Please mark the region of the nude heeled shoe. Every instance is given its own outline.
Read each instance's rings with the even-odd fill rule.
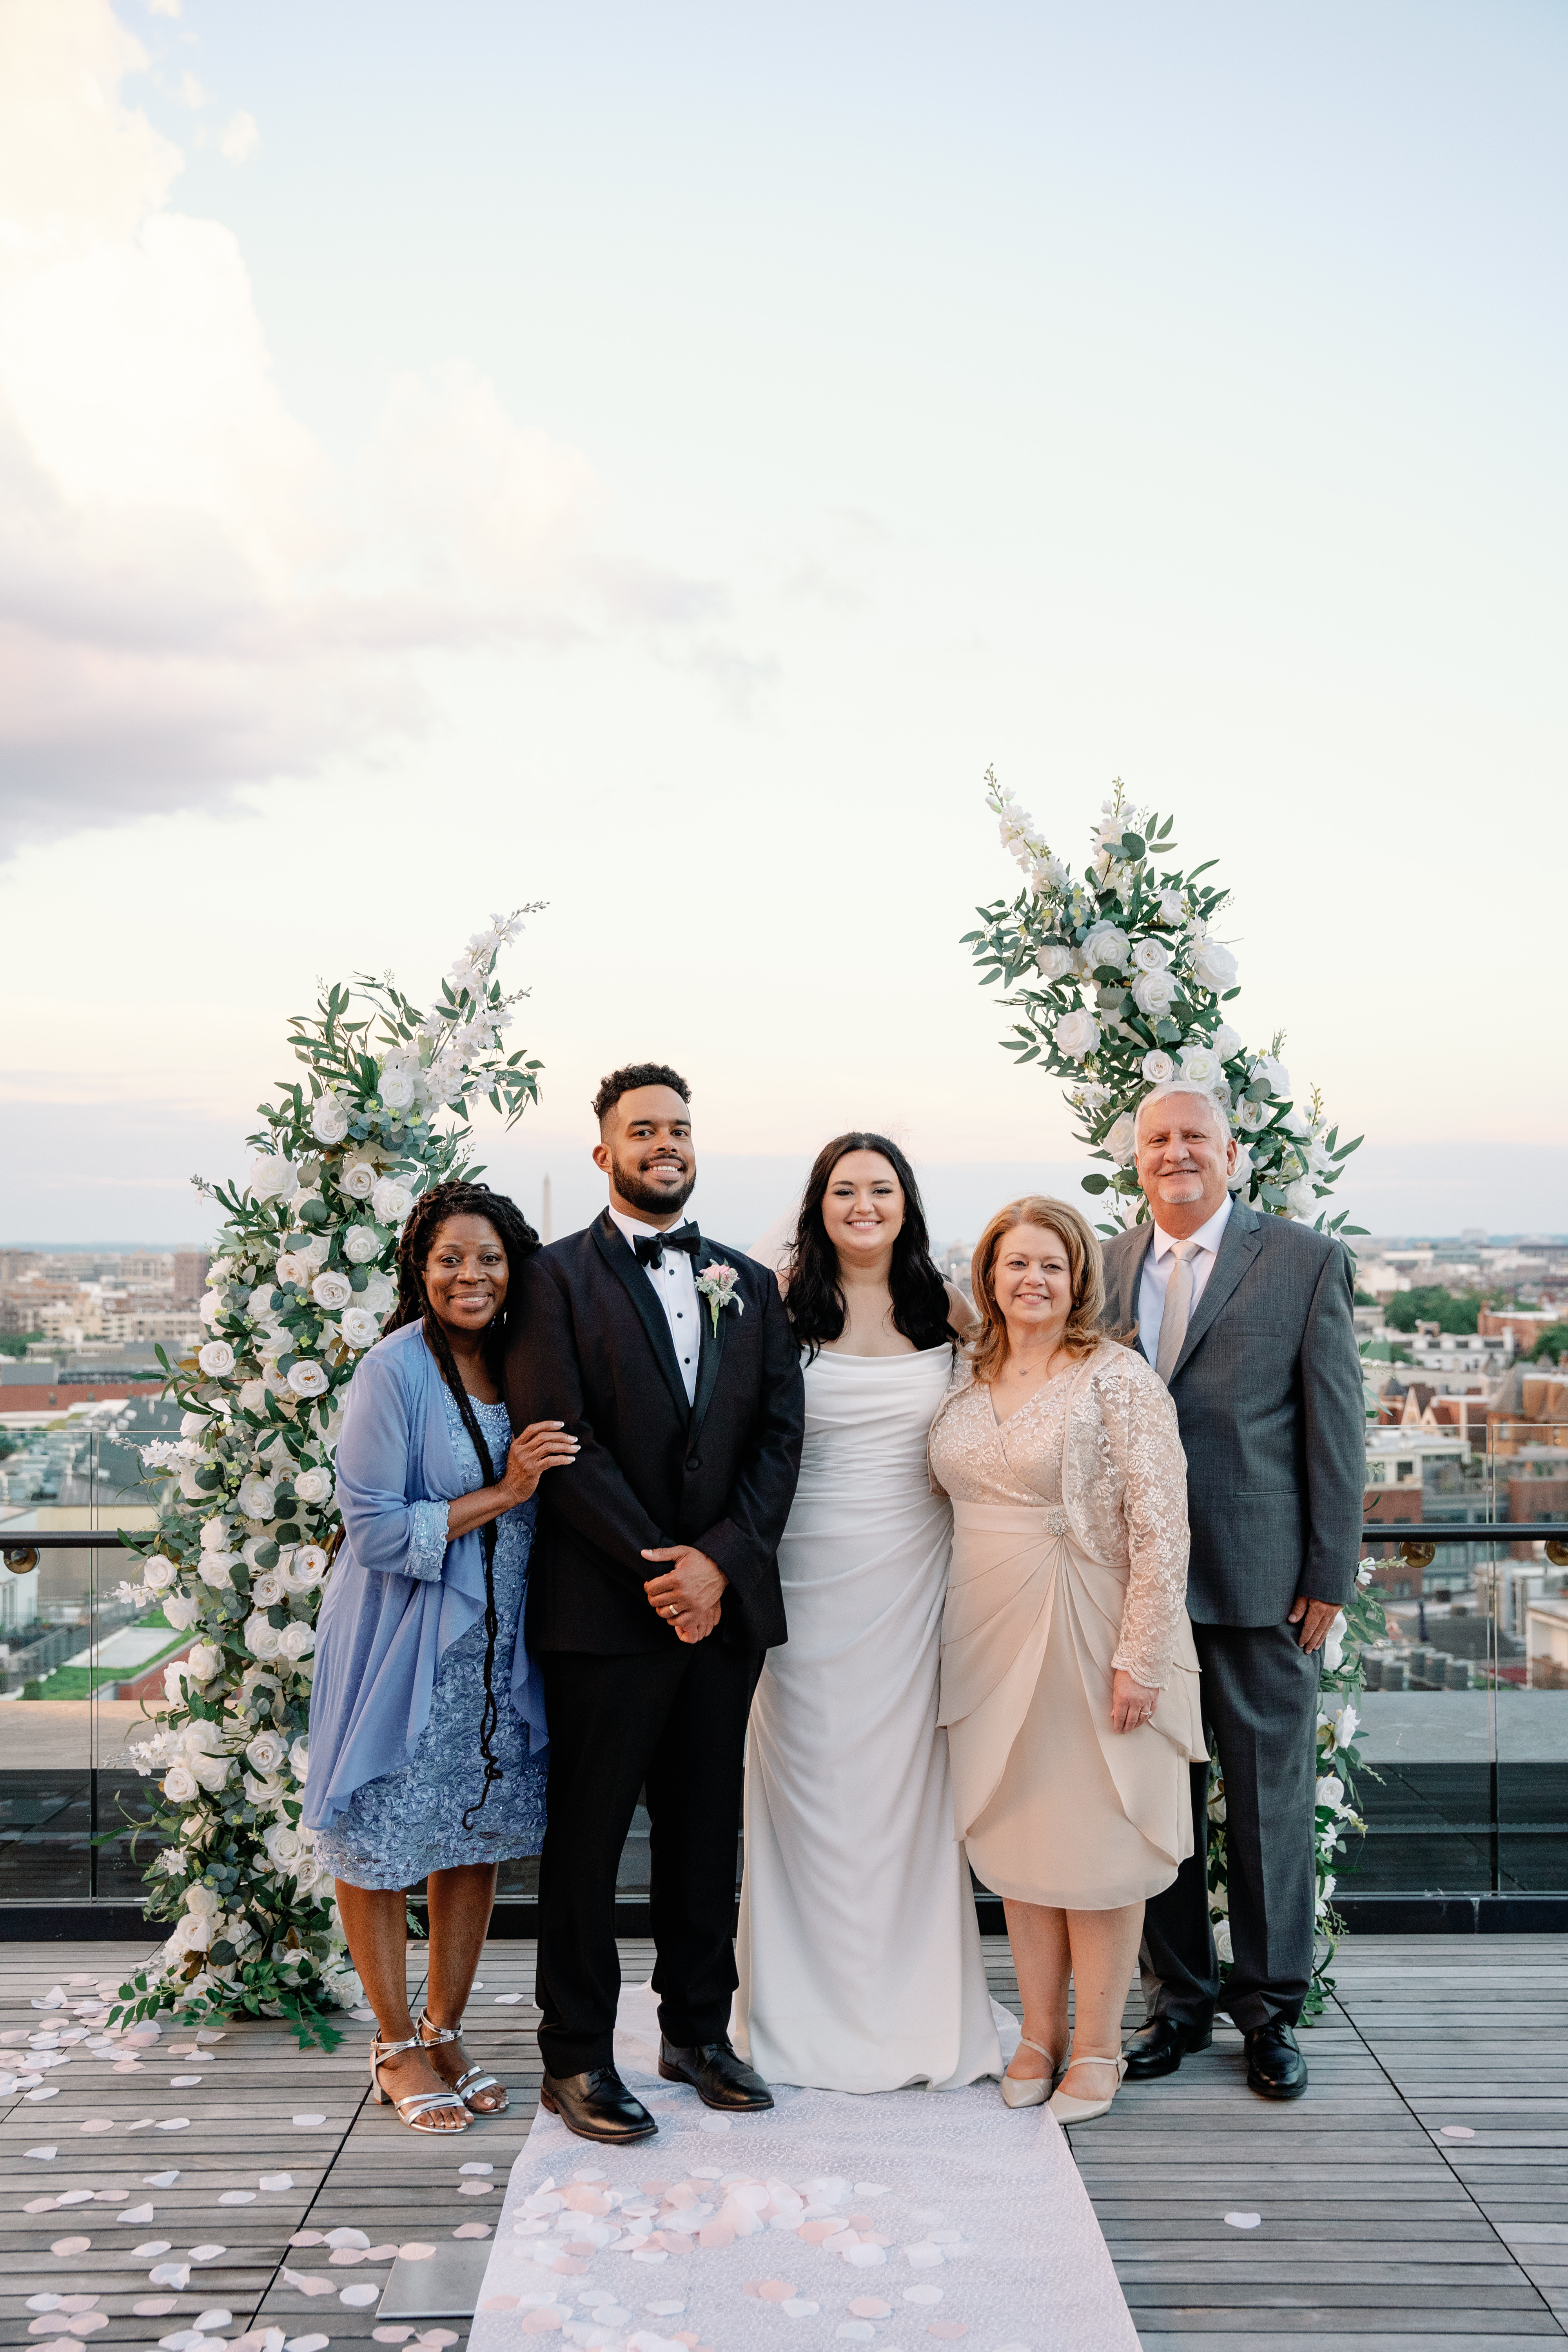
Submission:
[[[1050,2085],[1058,2071],[1058,2063],[1050,2050],[1027,2037],[1020,2036],[1019,2046],[1030,2048],[1048,2060],[1048,2070],[1046,2075],[1037,2078],[1015,2078],[1005,2072],[1001,2078],[1001,2091],[1005,2104],[1012,2109],[1025,2108],[1045,2103],[1050,2094]]]
[[[1074,2053],[1070,2064],[1089,2064],[1115,2067],[1116,2078],[1110,2095],[1100,2100],[1084,2100],[1058,2089],[1049,2101],[1050,2109],[1060,2125],[1083,2123],[1104,2115],[1110,2109],[1115,2094],[1126,2072],[1126,2060],[1122,2055],[1103,2056]]]

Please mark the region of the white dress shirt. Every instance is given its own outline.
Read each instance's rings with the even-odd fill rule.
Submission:
[[[1144,1256],[1138,1295],[1138,1342],[1151,1365],[1156,1363],[1167,1287],[1174,1261],[1172,1254],[1176,1239],[1155,1223],[1152,1241]],[[1189,1309],[1189,1328],[1215,1264],[1221,1240],[1231,1212],[1233,1197],[1228,1192],[1219,1209],[1188,1239],[1194,1245],[1190,1256],[1193,1286]]]
[[[690,1254],[679,1249],[664,1253],[658,1268],[647,1265],[640,1269],[654,1288],[668,1320],[689,1403],[694,1402],[700,1350],[700,1302],[695,1284],[695,1268]],[[613,1206],[607,1211],[612,1221],[632,1246],[638,1236],[658,1237],[659,1229],[618,1212]]]

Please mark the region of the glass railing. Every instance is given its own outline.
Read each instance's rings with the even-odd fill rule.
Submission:
[[[1359,1797],[1368,1833],[1340,1880],[1343,1895],[1568,1894],[1568,1423],[1494,1422],[1462,1447],[1424,1459],[1417,1444],[1400,1456],[1391,1433],[1379,1433],[1367,1520],[1390,1526],[1391,1542],[1374,1549],[1374,1580],[1387,1613],[1389,1639],[1368,1653]],[[1564,1539],[1510,1538],[1510,1528],[1561,1526]],[[1399,1526],[1424,1528],[1436,1539],[1465,1528],[1461,1542],[1398,1536]]]

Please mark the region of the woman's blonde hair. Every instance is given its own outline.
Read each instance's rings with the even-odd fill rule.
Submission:
[[[1105,1297],[1100,1245],[1084,1215],[1071,1204],[1042,1196],[1024,1196],[1007,1204],[990,1220],[975,1248],[972,1262],[973,1298],[982,1326],[969,1345],[975,1380],[988,1384],[1003,1366],[1007,1351],[1005,1323],[996,1300],[994,1272],[995,1256],[1006,1234],[1023,1224],[1035,1225],[1058,1236],[1066,1250],[1072,1286],[1071,1306],[1060,1347],[1073,1358],[1088,1358],[1109,1335],[1100,1328]]]

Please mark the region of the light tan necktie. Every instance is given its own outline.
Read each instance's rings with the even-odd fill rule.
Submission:
[[[1155,1368],[1158,1376],[1168,1385],[1185,1339],[1190,1318],[1193,1291],[1192,1258],[1198,1245],[1194,1241],[1173,1242],[1171,1254],[1176,1261],[1169,1275],[1161,1324]]]

